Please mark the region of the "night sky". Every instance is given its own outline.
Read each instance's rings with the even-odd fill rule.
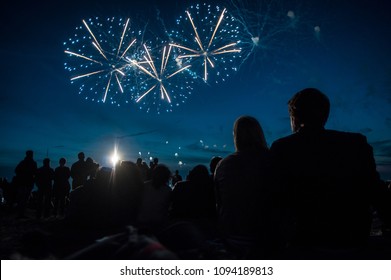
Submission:
[[[0,20],[0,53],[2,66],[0,100],[1,143],[0,148],[0,175],[12,179],[14,167],[23,158],[27,149],[32,149],[39,166],[47,155],[52,160],[51,167],[57,167],[59,157],[66,157],[69,167],[77,158],[77,152],[82,151],[103,166],[110,166],[110,156],[117,145],[120,158],[134,161],[140,156],[149,163],[149,157],[157,157],[164,163],[186,175],[189,169],[197,164],[207,164],[214,155],[224,156],[234,151],[232,135],[233,122],[241,115],[252,115],[262,123],[269,146],[275,140],[291,133],[286,103],[294,93],[305,87],[317,87],[329,96],[332,108],[326,128],[364,133],[373,147],[378,169],[383,179],[391,179],[391,29],[390,4],[388,0],[272,1],[237,1],[236,9],[231,1],[208,1],[214,6],[226,7],[229,14],[246,22],[247,26],[240,25],[240,42],[252,42],[245,27],[258,37],[261,43],[253,48],[243,45],[242,58],[236,61],[238,71],[229,70],[230,77],[224,82],[216,84],[213,80],[205,84],[200,78],[193,86],[193,94],[171,113],[140,110],[134,103],[117,106],[107,102],[103,104],[87,100],[78,94],[78,87],[70,82],[71,75],[63,66],[70,59],[64,52],[64,42],[74,35],[76,26],[82,26],[82,20],[94,17],[109,17],[130,18],[136,27],[145,30],[145,40],[158,38],[164,41],[165,30],[179,28],[174,24],[180,16],[185,16],[185,11],[195,1],[76,1],[72,0],[43,3],[39,1],[12,1],[2,8]]]

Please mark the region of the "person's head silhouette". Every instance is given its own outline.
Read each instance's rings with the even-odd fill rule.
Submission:
[[[43,165],[47,167],[51,166],[50,165],[50,159],[49,158],[45,158],[43,161]]]
[[[64,166],[66,163],[66,159],[64,158],[60,158],[59,162],[60,166]]]
[[[261,149],[263,148],[267,148],[266,140],[263,132],[262,128],[259,123],[254,117],[248,116],[241,116],[235,121],[234,126],[234,142],[236,151],[255,150]]]
[[[330,102],[327,96],[317,89],[313,88],[306,88],[296,93],[289,101],[288,106],[291,122],[291,127],[293,132],[296,132],[302,127],[323,128],[327,121],[329,115],[330,109]]]
[[[84,161],[85,155],[83,152],[80,152],[78,155],[78,159],[82,161]]]
[[[26,153],[26,158],[32,159],[33,157],[33,151],[31,150],[27,150]]]

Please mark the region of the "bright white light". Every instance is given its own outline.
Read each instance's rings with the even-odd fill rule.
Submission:
[[[116,167],[116,165],[120,159],[120,158],[117,152],[117,149],[115,149],[113,155],[111,157],[111,161],[114,167],[115,165]]]
[[[295,13],[294,12],[290,10],[291,11],[288,11],[287,15],[290,19],[294,20],[292,19],[295,19]]]

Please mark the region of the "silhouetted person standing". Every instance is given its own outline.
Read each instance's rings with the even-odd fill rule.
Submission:
[[[86,169],[87,175],[87,179],[94,179],[96,175],[97,171],[99,167],[99,164],[94,161],[91,157],[87,157],[86,161],[85,162]]]
[[[270,159],[269,152],[264,134],[261,126],[257,120],[250,116],[242,116],[235,121],[233,130],[235,149],[235,153],[229,155],[220,161],[215,171],[214,181],[215,185],[218,216],[218,223],[222,237],[230,249],[237,254],[237,258],[246,258],[263,257],[266,253],[266,247],[271,241],[267,239],[270,226],[268,216],[271,211],[269,205],[270,198],[268,194],[270,166]]]
[[[37,171],[37,164],[33,158],[33,151],[31,150],[26,151],[26,155],[25,159],[18,164],[15,169],[15,176],[18,192],[17,190],[18,196],[18,213],[19,217],[23,217],[25,213],[25,209],[26,209],[29,198],[34,185],[35,176]]]
[[[71,169],[72,185],[72,189],[74,189],[78,187],[79,186],[84,185],[87,180],[88,175],[88,171],[87,164],[85,160],[85,154],[81,151],[78,155],[78,161],[72,164]]]
[[[69,167],[65,166],[66,162],[66,158],[61,158],[59,161],[59,166],[55,169],[54,174],[54,183],[53,187],[54,201],[54,211],[53,213],[55,217],[59,213],[62,217],[64,214],[65,202],[68,195],[70,191],[70,186],[69,179],[71,175],[71,171],[70,171]]]
[[[52,189],[54,177],[54,170],[50,166],[50,159],[46,157],[43,161],[43,167],[38,168],[35,179],[38,190],[37,193],[38,197],[37,202],[37,210],[36,217],[41,218],[43,213],[44,218],[49,217],[50,213]]]
[[[209,165],[209,169],[212,180],[213,180],[215,171],[218,164],[223,158],[219,156],[214,156],[210,161]]]
[[[155,167],[159,164],[159,160],[156,156],[152,161],[150,161],[147,177],[147,180],[151,180],[152,178],[153,171]]]
[[[183,179],[181,175],[179,174],[179,170],[175,170],[175,172],[171,179],[171,183],[172,187],[174,187],[176,183],[182,181]]]
[[[136,164],[139,169],[141,173],[143,182],[147,180],[149,169],[148,165],[144,162],[143,163],[142,158],[138,157],[140,158],[137,158]]]
[[[375,204],[380,193],[380,182],[371,146],[367,142],[366,137],[357,133],[350,133],[324,129],[330,110],[330,103],[328,97],[315,88],[307,88],[295,94],[289,101],[288,106],[293,134],[275,141],[271,147],[271,151],[280,194],[280,205],[285,208],[285,220],[289,233],[287,240],[294,257],[300,258],[317,257],[328,258],[327,252],[346,252],[335,258],[355,258],[355,250],[365,246],[370,233],[371,223],[371,203]]]

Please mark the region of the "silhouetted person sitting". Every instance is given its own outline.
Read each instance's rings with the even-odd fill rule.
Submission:
[[[43,167],[38,168],[35,179],[37,188],[38,188],[37,195],[37,208],[36,217],[41,218],[43,213],[43,217],[46,218],[50,216],[52,191],[54,176],[54,170],[50,166],[50,159],[46,157],[43,161]]]
[[[18,164],[15,169],[15,181],[17,186],[18,200],[17,198],[18,204],[18,213],[19,217],[24,217],[26,207],[32,190],[34,186],[34,182],[37,169],[37,164],[33,158],[33,151],[31,150],[26,151],[26,155],[25,159]]]
[[[288,102],[289,112],[293,134],[275,141],[271,148],[276,176],[280,190],[280,205],[285,207],[285,221],[288,228],[288,245],[293,258],[355,258],[355,249],[365,246],[369,236],[371,225],[371,203],[375,204],[380,193],[380,182],[371,146],[367,142],[366,137],[357,133],[350,133],[324,129],[329,115],[330,103],[326,95],[314,88],[306,88],[294,95]],[[331,251],[342,253],[335,256],[326,253]]]
[[[78,161],[72,164],[71,169],[72,185],[72,190],[82,185],[87,181],[88,173],[87,165],[85,161],[85,156],[83,152],[78,153]]]
[[[173,200],[171,212],[171,217],[175,219],[196,220],[207,219],[215,221],[216,215],[216,204],[213,187],[207,167],[203,165],[196,165],[189,173],[187,180],[179,182],[174,186],[173,193]]]
[[[54,196],[54,207],[53,214],[55,217],[58,213],[61,217],[66,213],[64,211],[65,207],[65,203],[70,191],[70,185],[69,180],[71,173],[69,167],[65,166],[66,162],[66,158],[61,158],[59,161],[59,166],[55,169],[54,174],[53,194]]]
[[[259,123],[255,118],[248,116],[241,116],[235,121],[233,132],[236,152],[228,156],[219,162],[216,169],[214,178],[215,184],[218,215],[218,223],[222,238],[232,252],[236,254],[237,258],[245,258],[263,257],[267,254],[266,247],[270,242],[268,233],[270,226],[270,220],[269,215],[271,211],[269,203],[270,199],[269,194],[269,188],[270,158],[268,149],[263,131]]]
[[[152,179],[144,183],[144,187],[138,220],[140,228],[150,230],[153,232],[157,232],[168,223],[169,213],[169,208],[171,204],[171,189],[169,186],[169,181],[171,176],[171,172],[168,167],[162,164],[158,164],[154,169],[152,173]]]

